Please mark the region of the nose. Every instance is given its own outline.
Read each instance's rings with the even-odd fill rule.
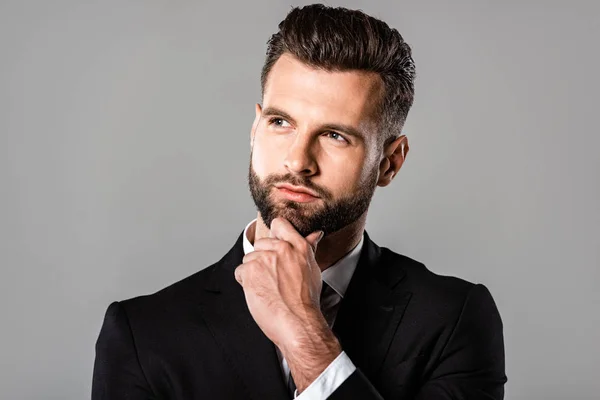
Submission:
[[[284,165],[291,173],[300,175],[309,176],[314,175],[317,171],[317,165],[313,154],[312,141],[310,135],[298,132],[292,142],[289,148],[286,156],[284,160]]]

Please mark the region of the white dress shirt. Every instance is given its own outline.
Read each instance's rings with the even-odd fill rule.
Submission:
[[[356,368],[345,352],[343,351],[301,394],[295,393],[295,398],[305,400],[318,400],[327,398],[354,372]],[[349,252],[334,264],[322,272],[322,280],[326,283],[339,295],[339,299],[332,299],[334,304],[339,302],[344,296],[349,283],[358,263],[364,240],[364,234],[357,245]],[[243,241],[244,255],[255,250],[247,235],[248,228],[257,221],[254,219],[246,226],[243,236]],[[277,354],[281,364],[283,375],[287,382],[290,370],[286,361],[277,347],[275,345]],[[322,303],[323,308],[328,306]]]

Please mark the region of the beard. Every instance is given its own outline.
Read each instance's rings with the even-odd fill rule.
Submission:
[[[250,161],[248,182],[251,194],[257,209],[264,223],[270,230],[271,222],[277,217],[286,218],[303,237],[317,230],[322,230],[327,235],[336,232],[359,219],[368,209],[376,187],[378,174],[378,164],[374,166],[356,193],[352,193],[338,199],[334,199],[330,192],[313,184],[310,180],[291,174],[272,174],[261,180],[255,172]],[[318,201],[304,203],[286,199],[277,199],[272,194],[275,184],[287,183],[296,186],[302,186],[312,190],[321,197]]]

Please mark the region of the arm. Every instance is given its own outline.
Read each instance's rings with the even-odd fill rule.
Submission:
[[[432,373],[420,388],[415,400],[500,400],[504,398],[504,385],[507,380],[505,373],[503,333],[503,325],[495,303],[488,289],[484,285],[478,284],[473,286],[466,299],[463,308],[452,333]],[[334,400],[351,399],[375,399],[382,400],[383,398],[358,368],[333,393],[329,398]]]
[[[431,377],[420,390],[417,400],[432,399],[492,399],[496,400],[504,398],[504,385],[507,380],[505,373],[505,366],[503,332],[503,324],[495,303],[488,289],[482,283],[473,287],[468,295],[457,323],[451,336]]]
[[[92,385],[92,400],[117,400],[121,399],[136,400],[148,400],[154,398],[142,370],[138,357],[128,319],[124,309],[118,302],[114,302],[108,307],[100,333],[96,343],[96,356],[94,365]]]

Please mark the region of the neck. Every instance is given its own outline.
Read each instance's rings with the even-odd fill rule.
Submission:
[[[334,264],[354,248],[359,242],[363,234],[367,215],[367,211],[354,222],[337,231],[327,235],[322,238],[317,247],[315,258],[322,272],[323,271]],[[259,212],[256,223],[248,228],[248,238],[253,245],[255,240],[269,236],[270,231],[262,219]]]

